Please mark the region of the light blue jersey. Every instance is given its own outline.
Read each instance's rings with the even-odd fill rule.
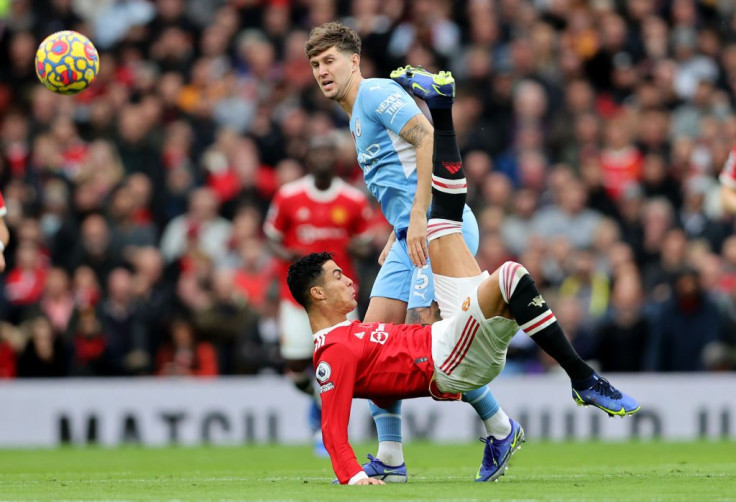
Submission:
[[[409,120],[421,112],[418,106],[400,85],[389,79],[365,79],[360,84],[350,120],[350,129],[355,141],[358,161],[364,174],[364,178],[368,189],[379,202],[384,215],[397,233],[408,228],[410,211],[417,186],[416,157],[416,148],[398,135]]]
[[[434,285],[429,266],[417,268],[412,265],[408,255],[405,239],[410,219],[410,213],[417,186],[416,148],[399,136],[400,132],[410,119],[421,112],[413,98],[397,83],[389,79],[364,79],[360,84],[350,119],[350,129],[355,142],[358,160],[368,189],[379,202],[384,216],[394,228],[397,238],[374,283],[371,295],[401,300],[408,303],[408,308],[428,307],[434,299]],[[464,212],[463,233],[467,244],[473,254],[478,250],[478,224],[467,205]]]

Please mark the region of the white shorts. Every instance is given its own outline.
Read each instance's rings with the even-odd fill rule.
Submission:
[[[460,300],[460,308],[454,316],[442,320],[432,325],[432,353],[434,361],[434,373],[438,389],[445,393],[464,393],[488,384],[501,372],[505,364],[508,344],[519,328],[514,320],[501,317],[485,319],[478,303],[476,286],[466,297]]]
[[[288,300],[281,300],[279,306],[280,351],[283,358],[289,360],[312,360],[314,349],[314,341],[312,332],[307,314],[303,307]],[[353,320],[358,318],[358,314],[357,309],[347,315],[349,319]]]

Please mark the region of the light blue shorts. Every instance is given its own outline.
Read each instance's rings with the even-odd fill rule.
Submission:
[[[392,246],[386,259],[377,276],[371,292],[371,297],[381,297],[400,300],[408,304],[407,309],[427,307],[435,300],[433,276],[431,272],[431,265],[428,260],[426,265],[422,267],[416,267],[412,264],[408,254],[405,236],[396,240]],[[476,218],[468,206],[466,204],[463,216],[463,234],[465,241],[473,255],[477,253],[479,242],[479,230]]]

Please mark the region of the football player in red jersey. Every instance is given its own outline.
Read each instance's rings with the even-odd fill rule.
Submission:
[[[467,190],[452,125],[452,111],[448,108],[441,118],[445,128],[435,128],[433,201],[428,228],[429,251],[433,266],[437,300],[445,318],[431,326],[350,321],[345,316],[357,306],[352,280],[326,252],[310,254],[294,262],[289,269],[287,282],[293,296],[306,310],[314,337],[314,362],[323,406],[322,431],[334,470],[341,484],[383,484],[382,480],[368,475],[358,462],[346,434],[353,397],[370,399],[383,408],[400,399],[430,396],[439,400],[458,400],[463,393],[485,386],[497,376],[504,367],[508,344],[520,328],[561,365],[571,378],[573,399],[579,404],[596,406],[610,415],[622,416],[637,412],[640,407],[636,400],[616,389],[582,360],[572,347],[527,270],[519,263],[507,262],[491,274],[482,272],[462,236],[462,216]],[[489,435],[486,439],[483,459],[475,481],[493,481],[503,474],[510,457],[524,440],[524,432],[519,423],[510,418],[511,431],[507,437],[499,438]],[[452,183],[435,183],[447,162],[457,163],[459,175]]]
[[[3,196],[0,193],[0,272],[4,271],[6,267],[6,263],[4,253],[5,249],[9,242],[9,231],[6,224],[5,219],[6,213],[7,215],[7,210]]]
[[[315,393],[313,382],[312,359],[313,350],[312,335],[305,311],[290,295],[285,279],[288,266],[294,260],[309,253],[328,249],[332,250],[349,275],[354,276],[350,249],[359,249],[370,240],[368,227],[373,212],[365,195],[336,176],[337,163],[335,138],[328,136],[317,136],[311,140],[306,159],[309,174],[279,189],[268,212],[264,228],[271,249],[281,261],[279,319],[281,334],[280,350],[286,364],[286,373],[299,390],[313,397],[314,401],[310,413],[310,420],[315,443],[315,454],[326,456],[321,437],[321,414],[319,395]],[[357,311],[353,310],[349,317],[357,319]]]

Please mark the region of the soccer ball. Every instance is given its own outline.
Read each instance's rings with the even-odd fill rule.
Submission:
[[[56,93],[68,95],[77,93],[89,87],[99,71],[99,57],[96,49],[90,40],[83,35],[75,31],[65,30],[50,35],[41,43],[36,53],[35,62],[36,72],[39,79],[48,89]]]

